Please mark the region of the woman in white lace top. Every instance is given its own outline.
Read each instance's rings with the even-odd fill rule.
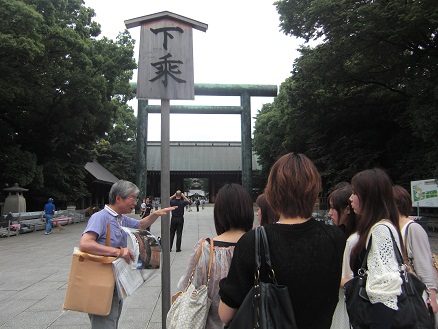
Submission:
[[[354,211],[359,217],[357,229],[359,238],[351,253],[350,264],[355,276],[361,266],[368,242],[372,238],[367,262],[368,268],[368,278],[366,284],[366,291],[373,306],[372,310],[371,329],[390,329],[397,306],[397,296],[401,294],[401,280],[397,261],[390,232],[392,233],[399,249],[403,251],[398,224],[398,212],[394,200],[391,181],[388,175],[381,169],[371,169],[360,172],[354,176],[351,182],[353,193],[350,198]]]
[[[254,205],[250,196],[242,186],[237,184],[225,184],[219,191],[216,197],[214,209],[214,219],[217,236],[213,238],[214,247],[213,258],[210,280],[208,286],[208,296],[212,301],[205,329],[223,329],[223,324],[218,316],[219,294],[219,281],[223,278],[227,276],[233,255],[235,246],[237,242],[243,234],[252,229],[254,220]],[[194,277],[193,284],[197,287],[206,283],[210,251],[210,237],[203,241],[202,251]],[[189,263],[185,273],[178,282],[178,289],[183,291],[186,287],[195,263],[197,254],[203,239],[200,239],[193,248]]]

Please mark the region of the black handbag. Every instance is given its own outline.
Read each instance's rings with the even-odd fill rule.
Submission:
[[[406,266],[404,265],[402,256],[391,231],[388,226],[390,232],[395,253],[400,270],[400,275],[402,279],[402,293],[398,297],[398,309],[395,313],[393,322],[391,328],[416,329],[434,329],[434,318],[430,313],[428,308],[423,298],[423,293],[427,293],[427,286],[414,275],[406,271]],[[372,238],[371,236],[367,246],[365,257],[358,272],[359,275],[350,280],[344,285],[347,310],[349,317],[350,323],[354,329],[363,329],[370,328],[372,305],[368,298],[366,291],[367,269],[367,259],[371,244]]]
[[[260,226],[255,229],[255,258],[256,264],[254,285],[248,293],[239,308],[231,322],[223,328],[236,329],[257,328],[264,329],[270,328],[281,329],[297,329],[294,313],[290,299],[287,286],[279,285],[276,280],[274,271],[272,268],[267,237],[264,227]],[[261,256],[260,235],[263,241],[265,260],[268,267],[270,282],[264,282],[260,281]]]

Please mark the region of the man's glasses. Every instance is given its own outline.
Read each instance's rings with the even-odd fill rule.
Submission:
[[[131,199],[133,201],[137,203],[139,200],[138,198],[134,197],[127,197],[127,199]]]

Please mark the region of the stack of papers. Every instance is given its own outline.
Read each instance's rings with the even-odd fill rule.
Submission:
[[[159,273],[161,261],[161,247],[156,237],[146,230],[133,229],[125,227],[121,227],[128,233],[127,243],[127,247],[131,249],[134,254],[134,260],[129,264],[122,258],[117,259],[113,262],[113,266],[119,298],[122,299],[130,295],[146,281],[155,275]]]

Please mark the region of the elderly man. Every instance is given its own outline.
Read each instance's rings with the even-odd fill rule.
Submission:
[[[139,190],[136,185],[128,181],[120,180],[113,184],[109,193],[109,204],[105,208],[91,216],[81,238],[79,247],[81,251],[93,254],[107,256],[112,256],[120,258],[124,258],[127,263],[134,259],[133,252],[127,246],[127,233],[121,229],[121,226],[144,229],[156,221],[157,218],[168,213],[178,207],[170,207],[159,210],[140,220],[134,219],[125,215],[131,213],[138,201],[138,196]],[[123,301],[118,299],[118,293],[114,291],[112,304],[110,314],[106,316],[101,316],[89,314],[92,328],[117,328],[119,319],[122,309]],[[108,221],[110,224],[110,230],[111,246],[105,246]]]

